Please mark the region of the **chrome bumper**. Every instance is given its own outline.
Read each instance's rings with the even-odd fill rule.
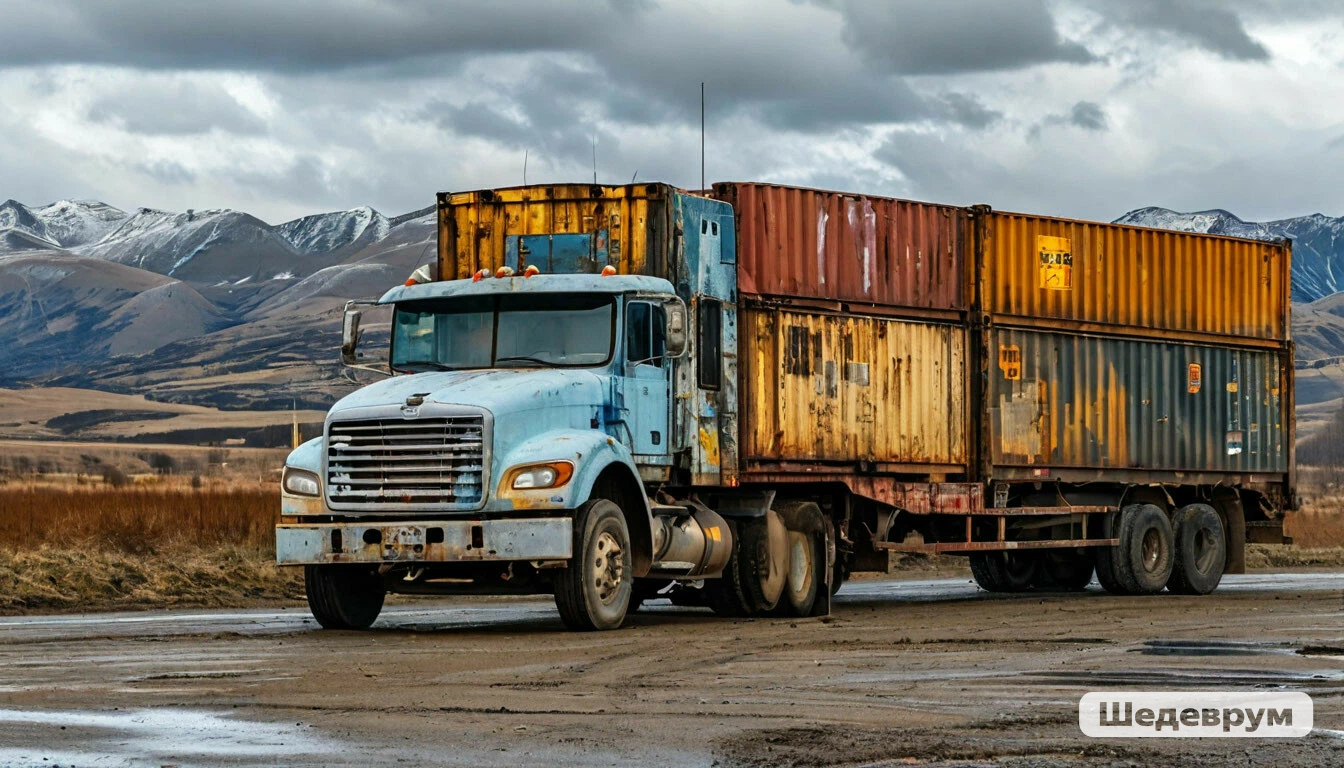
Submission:
[[[282,524],[276,528],[276,561],[282,565],[353,563],[518,561],[568,560],[572,553],[572,521],[568,518],[479,521],[444,521],[374,524],[344,523]]]

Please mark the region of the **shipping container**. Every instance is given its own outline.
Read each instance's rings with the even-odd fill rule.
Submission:
[[[1290,246],[1286,244],[1003,212],[980,209],[977,249],[983,262],[980,284],[984,311],[1001,324],[1045,325],[1051,328],[1185,338],[1188,333],[1275,343],[1289,338]]]
[[[567,184],[508,188],[461,193],[441,193],[438,198],[439,266],[442,279],[469,278],[479,270],[508,266],[520,272],[531,264],[546,273],[594,273],[611,264],[622,274],[663,274],[667,269],[672,220],[670,188],[660,184],[613,186]]]
[[[867,463],[872,470],[892,472],[963,473],[967,468],[966,329],[960,325],[779,309],[758,304],[742,311],[739,334],[741,344],[742,456],[748,468],[777,468],[780,462]]]
[[[1069,470],[1088,470],[1088,477],[1109,478],[1169,479],[1178,472],[1188,482],[1211,482],[1207,475],[1282,475],[1288,471],[1289,401],[1284,388],[1292,385],[1286,357],[1272,351],[1116,337],[998,328],[990,332],[992,364],[988,408],[994,479],[1061,477]]]
[[[970,231],[970,217],[968,209],[895,199],[755,183],[715,183],[712,195],[733,205],[737,221],[739,290],[744,294],[804,298],[956,313],[966,309],[967,279],[965,253]]]

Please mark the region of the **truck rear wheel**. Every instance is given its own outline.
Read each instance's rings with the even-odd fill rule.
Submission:
[[[1039,567],[1039,558],[1032,552],[999,551],[995,552],[975,553],[969,556],[969,564],[976,583],[983,589],[990,592],[1021,592],[1030,588]]]
[[[1096,576],[1103,589],[1109,593],[1119,595],[1128,594],[1127,589],[1120,581],[1116,571],[1116,553],[1119,547],[1113,546],[1099,547],[1094,550],[1095,568]],[[1104,525],[1103,534],[1104,538],[1116,538],[1118,534],[1119,522],[1119,514],[1107,514],[1104,519]]]
[[[741,571],[741,584],[745,589],[745,601],[750,616],[771,611],[778,605],[785,590],[788,576],[789,554],[788,530],[779,514],[773,510],[768,510],[762,518],[752,520],[741,526],[741,547],[738,554]]]
[[[617,629],[624,622],[631,600],[634,585],[632,551],[628,528],[621,510],[613,501],[595,498],[580,507],[573,520],[573,554],[567,566],[557,572],[555,584],[555,601],[563,622],[571,629],[582,631]]]
[[[813,502],[800,501],[783,503],[778,512],[787,530],[788,562],[783,593],[776,610],[781,616],[804,617],[810,616],[822,585],[825,563],[820,551],[825,523],[818,505]]]
[[[1173,517],[1174,541],[1174,565],[1167,587],[1172,593],[1198,595],[1212,593],[1219,583],[1226,564],[1227,548],[1221,518],[1211,506],[1203,504],[1191,504],[1178,510]]]
[[[311,613],[323,628],[364,630],[371,626],[379,615],[383,606],[386,592],[382,579],[372,567],[355,565],[307,565],[304,570],[306,594]]]
[[[1112,553],[1114,575],[1129,594],[1153,594],[1162,590],[1167,584],[1172,572],[1174,563],[1174,537],[1171,522],[1163,510],[1152,503],[1126,506],[1122,513],[1118,534],[1119,543]]]

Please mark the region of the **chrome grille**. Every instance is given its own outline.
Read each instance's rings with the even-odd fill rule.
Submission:
[[[485,470],[485,440],[483,415],[412,419],[396,418],[341,421],[330,424],[327,440],[327,499],[334,508],[474,508],[481,503]]]

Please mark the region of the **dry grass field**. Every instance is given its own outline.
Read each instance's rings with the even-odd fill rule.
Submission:
[[[97,480],[81,483],[66,474],[0,485],[0,613],[163,606],[230,607],[303,599],[299,569],[282,569],[273,564],[273,529],[278,513],[278,491],[275,480],[206,478],[196,488],[188,476],[149,476],[119,489]],[[1254,568],[1281,567],[1344,566],[1344,496],[1320,496],[1286,518],[1285,530],[1294,540],[1294,546],[1252,546],[1247,563]],[[961,574],[965,561],[942,557],[936,564],[917,559],[900,567]]]

